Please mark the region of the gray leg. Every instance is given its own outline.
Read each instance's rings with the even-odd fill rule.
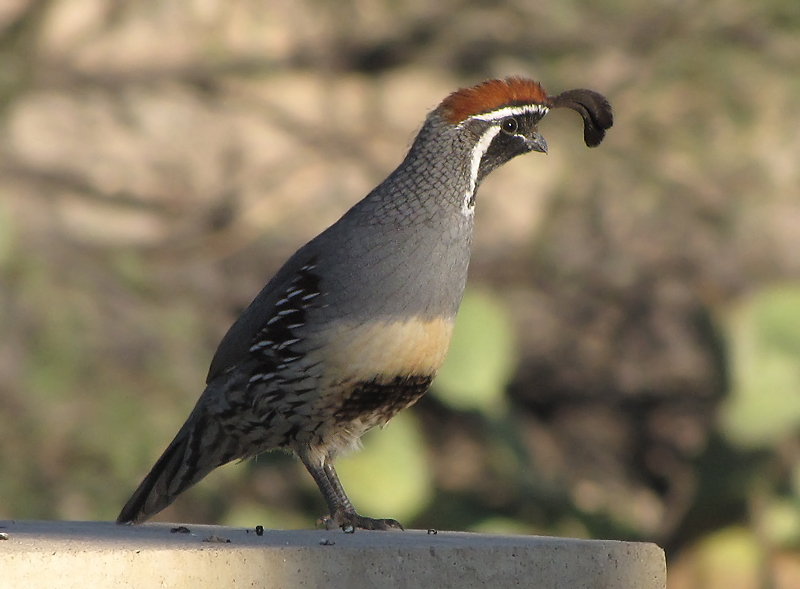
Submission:
[[[326,528],[340,527],[344,530],[353,530],[357,528],[372,530],[404,529],[399,523],[392,519],[377,519],[365,517],[358,514],[353,507],[343,488],[333,465],[327,460],[322,464],[315,463],[301,455],[303,462],[319,488],[329,509],[330,515],[325,521]]]
[[[326,460],[323,465],[323,469],[329,482],[337,497],[341,511],[337,514],[331,513],[337,520],[338,524],[344,529],[348,525],[357,528],[372,530],[386,530],[395,529],[404,530],[403,526],[394,519],[377,519],[360,516],[353,507],[343,488],[333,465],[330,461]]]

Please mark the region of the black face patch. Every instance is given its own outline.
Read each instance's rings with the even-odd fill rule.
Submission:
[[[348,422],[359,418],[366,419],[377,417],[387,420],[419,399],[428,389],[434,377],[427,375],[411,375],[409,376],[398,376],[388,382],[369,381],[357,383],[336,413],[336,419],[341,422]]]
[[[493,170],[517,156],[530,152],[531,148],[525,137],[537,131],[538,124],[543,115],[532,113],[508,116],[497,123],[501,125],[501,130],[492,141],[481,160],[476,180],[478,184]],[[510,121],[506,119],[516,120],[516,128],[512,131]]]

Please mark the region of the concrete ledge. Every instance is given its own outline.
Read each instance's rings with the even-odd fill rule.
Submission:
[[[184,588],[256,587],[261,588],[323,587],[327,589],[375,587],[459,587],[532,587],[543,589],[665,589],[666,569],[663,551],[653,544],[521,536],[498,536],[466,533],[413,531],[399,532],[283,531],[267,530],[259,537],[253,529],[190,525],[176,532],[177,525],[118,526],[108,522],[56,522],[0,521],[0,586],[12,588],[153,588],[157,587]]]

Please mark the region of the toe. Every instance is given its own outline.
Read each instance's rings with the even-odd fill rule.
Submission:
[[[344,514],[339,517],[335,518],[344,531],[353,531],[354,529],[375,530],[387,531],[388,530],[404,530],[403,526],[394,519],[377,519],[361,516],[356,513]]]

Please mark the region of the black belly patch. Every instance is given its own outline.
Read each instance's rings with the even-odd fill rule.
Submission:
[[[399,376],[388,382],[369,381],[356,383],[350,394],[344,401],[341,407],[336,413],[336,417],[340,422],[353,420],[358,418],[367,419],[371,417],[379,417],[387,420],[403,409],[414,403],[426,392],[430,385],[433,377],[426,375],[412,375],[410,376]]]

